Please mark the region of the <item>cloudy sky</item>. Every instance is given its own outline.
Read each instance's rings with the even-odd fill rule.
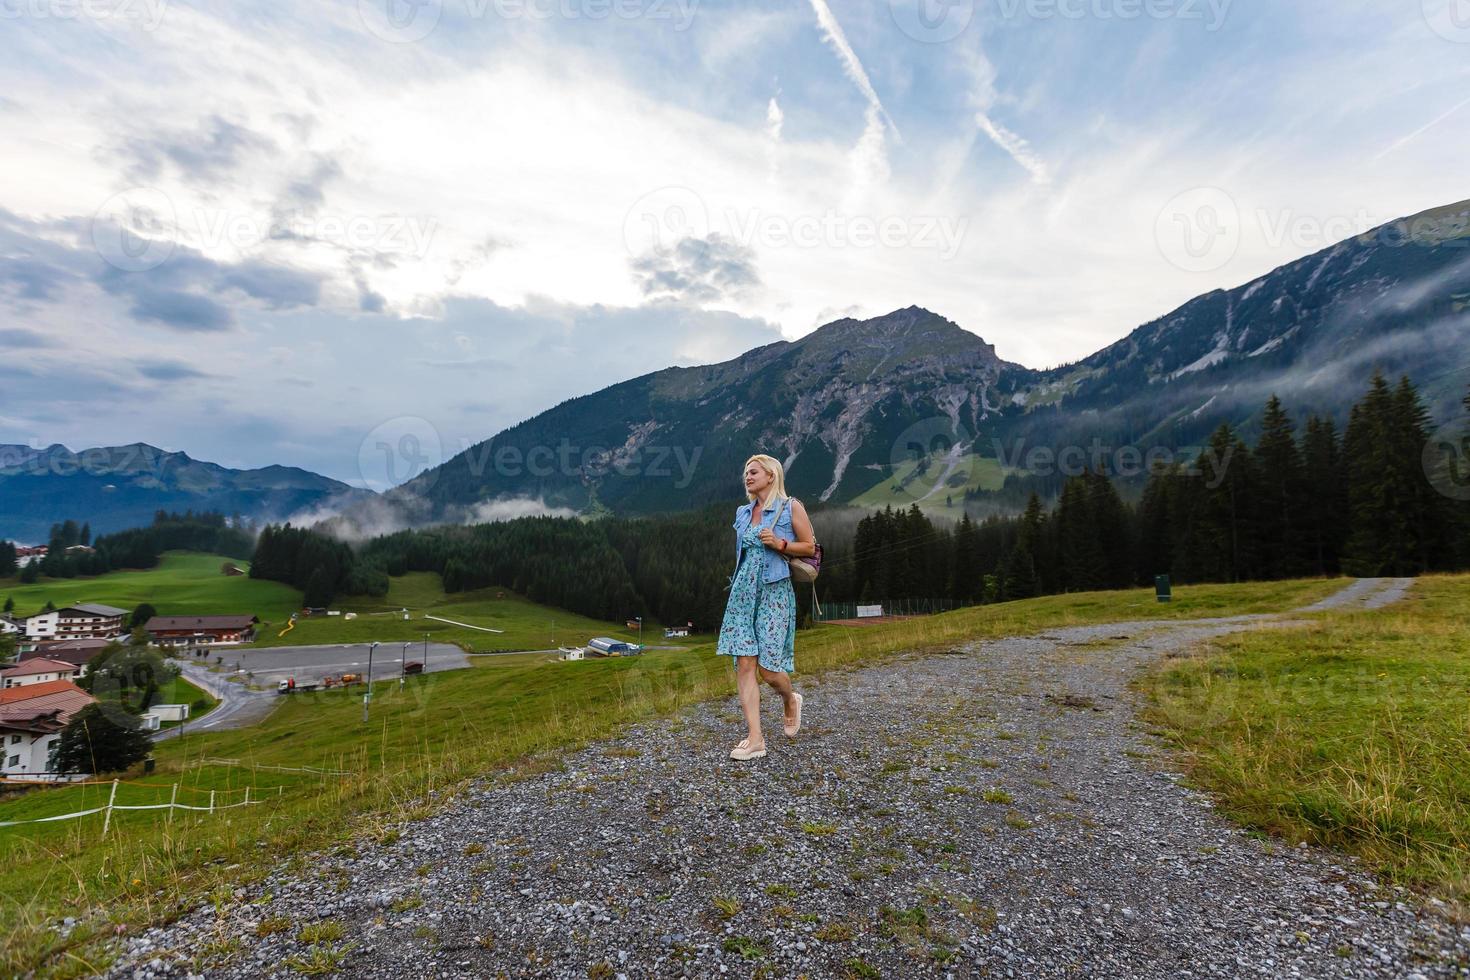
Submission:
[[[1001,356],[1039,368],[1082,357],[1202,292],[1236,284],[1392,218],[1470,196],[1470,3],[1458,0],[932,0],[717,2],[713,0],[347,0],[260,4],[238,0],[0,0],[0,443],[84,446],[144,441],[237,467],[284,462],[375,487],[410,474],[384,469],[403,439],[445,456],[560,401],[663,366],[715,361],[837,318],[923,304],[995,343]]]

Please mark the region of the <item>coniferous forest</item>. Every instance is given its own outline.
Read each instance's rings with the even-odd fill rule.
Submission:
[[[1285,404],[1273,396],[1264,408],[1255,445],[1250,447],[1228,424],[1218,428],[1195,464],[1156,469],[1133,504],[1106,473],[1093,471],[1068,478],[1049,507],[1033,493],[1021,515],[937,525],[916,506],[870,513],[844,531],[819,507],[812,514],[827,555],[817,591],[822,602],[934,600],[961,605],[1006,601],[1039,595],[1148,585],[1161,573],[1181,584],[1339,575],[1396,576],[1470,567],[1470,472],[1470,394],[1465,397],[1464,435],[1457,453],[1434,454],[1430,420],[1411,381],[1377,377],[1341,433],[1331,419],[1310,417],[1298,428]],[[303,587],[312,606],[349,592],[382,594],[390,576],[410,571],[437,571],[449,593],[490,586],[510,588],[538,602],[613,621],[635,615],[717,629],[734,560],[729,505],[662,517],[528,518],[501,523],[408,530],[371,540],[355,549],[308,529],[267,527],[260,537],[251,574]]]

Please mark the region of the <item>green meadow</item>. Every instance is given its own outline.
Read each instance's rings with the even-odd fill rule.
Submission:
[[[285,698],[264,722],[244,730],[194,733],[158,745],[156,772],[120,784],[118,802],[166,802],[175,794],[194,805],[243,803],[247,786],[253,799],[270,801],[214,813],[178,812],[170,823],[161,811],[119,812],[104,839],[100,816],[0,830],[0,852],[8,885],[0,899],[0,926],[7,936],[0,972],[61,976],[84,975],[106,967],[103,939],[174,918],[220,889],[261,881],[282,855],[305,863],[314,849],[347,848],[368,837],[390,841],[401,823],[427,816],[478,777],[507,780],[558,765],[560,751],[615,733],[620,727],[733,691],[733,671],[706,640],[686,649],[653,651],[640,657],[562,663],[543,653],[479,659],[468,669],[375,683],[370,721],[363,723],[358,692],[328,691]],[[1343,582],[1317,581],[1182,588],[1172,605],[1157,604],[1148,590],[1050,597],[867,627],[821,626],[799,634],[798,663],[804,676],[863,666],[906,651],[947,649],[958,643],[1087,623],[1281,611],[1332,594]],[[112,786],[103,783],[38,791],[0,803],[0,820],[33,819],[102,805]],[[82,922],[66,939],[46,927],[65,915]],[[417,577],[401,585],[433,600],[433,583]],[[307,767],[334,774],[288,771]]]
[[[1348,850],[1392,881],[1426,887],[1464,910],[1470,907],[1470,575],[1423,577],[1408,600],[1380,610],[1324,613],[1295,628],[1265,628],[1223,638],[1156,669],[1143,685],[1152,700],[1150,719],[1178,744],[1192,779],[1218,797],[1225,812],[1257,831]]]
[[[21,585],[17,578],[0,579],[0,604],[8,596],[14,600],[16,615],[29,615],[40,611],[48,601],[59,607],[79,603],[101,603],[130,611],[143,602],[151,603],[161,615],[255,614],[263,619],[282,620],[300,605],[300,592],[284,584],[222,574],[221,568],[228,561],[247,571],[250,563],[220,556],[180,552],[166,552],[157,568],[135,571],[118,571],[90,578],[62,579],[43,578],[32,585]]]
[[[884,478],[851,501],[851,505],[869,510],[889,506],[905,508],[930,492],[945,468],[944,454],[933,454],[924,462],[924,471],[919,476],[920,460],[907,460],[889,469]],[[969,453],[961,458],[942,488],[920,502],[920,507],[929,513],[949,513],[956,517],[961,513],[964,494],[972,490],[998,491],[1003,488],[1007,471],[998,460]]]
[[[624,623],[609,623],[532,602],[507,589],[487,588],[447,596],[436,573],[409,573],[391,580],[387,596],[346,598],[333,605],[344,616],[300,618],[291,630],[281,635],[287,624],[277,621],[261,628],[254,647],[381,641],[385,642],[423,641],[426,633],[432,641],[456,644],[469,651],[512,650],[548,650],[564,645],[583,644],[593,636],[608,635],[631,641],[637,640],[637,630],[628,630]],[[645,643],[664,643],[661,627],[649,620],[643,629]],[[471,627],[482,627],[503,632],[488,632]],[[356,613],[356,618],[347,620],[345,613]],[[464,626],[439,621],[451,620]]]

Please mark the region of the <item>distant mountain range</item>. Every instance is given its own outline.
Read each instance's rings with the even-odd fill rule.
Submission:
[[[53,522],[70,516],[103,531],[145,523],[156,509],[215,509],[273,521],[307,509],[338,511],[359,534],[428,523],[477,521],[535,513],[647,513],[682,510],[739,499],[741,463],[753,452],[768,452],[787,463],[789,490],[807,500],[872,507],[913,502],[937,512],[1014,507],[1031,489],[1054,490],[1067,466],[1102,461],[1117,475],[1143,474],[1147,459],[1191,455],[1223,421],[1250,432],[1264,402],[1275,392],[1298,419],[1313,411],[1343,422],[1376,370],[1413,377],[1434,414],[1446,418],[1458,410],[1470,373],[1470,201],[1400,220],[1297,261],[1237,288],[1206,293],[1080,362],[1038,371],[1000,359],[992,344],[917,305],[868,320],[839,319],[796,341],[772,343],[720,364],[660,370],[566,402],[498,434],[380,497],[296,468],[235,471],[141,445],[84,451],[0,446],[0,537],[40,540]]]
[[[0,538],[44,544],[52,524],[67,518],[89,522],[95,535],[151,523],[155,510],[213,510],[260,520],[280,520],[299,511],[313,507],[346,508],[374,495],[302,469],[279,466],[248,470],[231,469],[141,443],[124,446],[96,448],[75,452],[59,444],[40,450],[28,446],[0,444]]]
[[[1222,421],[1249,431],[1264,402],[1276,392],[1298,418],[1311,411],[1343,421],[1375,371],[1410,374],[1437,415],[1454,412],[1470,378],[1470,201],[1388,224],[1274,271],[1239,288],[1209,292],[1080,362],[1040,372],[1004,361],[982,338],[927,310],[915,306],[868,320],[841,319],[798,340],[767,345],[717,365],[661,370],[558,405],[481,443],[375,501],[371,523],[464,520],[526,503],[578,511],[658,512],[739,499],[741,462],[752,452],[764,451],[786,462],[790,490],[812,501],[907,504],[956,511],[966,497],[982,501],[1002,491],[1006,479],[1059,473],[1041,448],[1091,462],[1099,445],[1110,467],[1146,472],[1134,459],[1193,452]]]

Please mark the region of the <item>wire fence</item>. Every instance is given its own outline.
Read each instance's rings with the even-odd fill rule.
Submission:
[[[146,804],[121,804],[116,802],[117,790],[121,780],[114,779],[110,783],[111,788],[106,805],[69,813],[22,820],[0,821],[0,828],[78,819],[100,813],[105,813],[102,831],[104,836],[108,832],[114,811],[148,811],[167,810],[170,823],[175,810],[214,813],[218,811],[259,804],[264,801],[258,799],[251,800],[251,786],[244,787],[242,800],[230,803],[217,802],[217,794],[231,791],[208,790],[208,805],[194,805],[177,802],[177,797],[181,786],[177,783],[172,784],[170,801],[166,803]],[[190,790],[184,787],[188,791],[204,794],[204,790]]]
[[[190,767],[213,766],[232,766],[252,769],[258,771],[292,772],[345,777],[358,775],[358,773],[351,771],[318,768],[314,767],[291,767],[252,763],[237,759],[207,757],[192,763]]]
[[[883,617],[927,615],[951,611],[961,606],[952,599],[932,598],[927,599],[909,598],[859,602],[839,602],[824,600],[818,604],[813,618],[819,622]]]

